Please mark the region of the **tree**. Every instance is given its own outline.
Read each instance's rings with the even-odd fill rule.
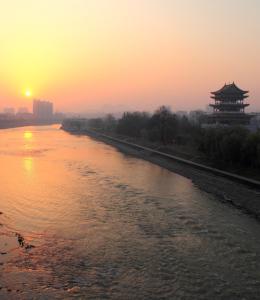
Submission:
[[[149,120],[149,116],[150,115],[145,112],[125,112],[122,117],[118,122],[117,131],[119,134],[126,135],[133,137],[141,137],[142,133],[142,132],[147,126],[147,124]]]
[[[89,119],[88,122],[88,126],[93,129],[96,130],[98,130],[99,131],[104,129],[104,123],[102,119],[100,118],[96,118],[92,119]]]
[[[177,127],[178,123],[177,119],[175,115],[171,113],[170,109],[165,106],[160,106],[155,112],[151,118],[148,125],[149,134],[150,140],[154,141],[158,140],[165,145],[173,142],[173,140],[177,133]]]
[[[116,129],[117,124],[117,120],[115,118],[112,114],[107,114],[104,119],[103,121],[104,123],[104,130],[108,132],[114,132]]]
[[[242,157],[243,163],[250,166],[259,167],[260,165],[260,132],[249,134],[245,141],[242,151]]]

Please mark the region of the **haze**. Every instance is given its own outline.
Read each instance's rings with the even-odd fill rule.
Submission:
[[[110,112],[139,109],[144,110],[152,110],[162,104],[170,105],[174,110],[204,109],[210,100],[210,91],[218,89],[226,82],[235,81],[240,88],[250,90],[251,111],[259,110],[260,89],[259,85],[260,71],[260,21],[259,17],[260,1],[255,0],[93,0],[10,0],[1,2],[0,33],[0,108],[7,106],[31,106],[31,100],[35,97],[54,101],[56,109],[64,111],[86,112],[91,111],[105,111]],[[32,97],[28,99],[23,94],[29,89],[32,93]]]

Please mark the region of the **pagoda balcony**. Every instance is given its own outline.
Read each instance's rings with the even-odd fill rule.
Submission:
[[[211,107],[217,108],[224,107],[222,108],[226,107],[239,108],[244,108],[250,105],[247,103],[242,103],[226,102],[222,102],[220,103],[210,104]]]
[[[247,114],[243,111],[214,111],[214,112],[210,114],[215,115],[215,114],[220,115],[226,115],[224,114],[231,115],[243,115]]]
[[[212,99],[220,101],[231,101],[229,100],[236,101],[242,101],[250,96],[246,95],[240,96],[232,96],[234,97],[227,95],[229,96],[211,96]]]

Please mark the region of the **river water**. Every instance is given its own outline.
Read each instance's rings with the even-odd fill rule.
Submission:
[[[236,209],[220,202],[216,197],[200,190],[190,180],[145,161],[121,153],[112,147],[85,136],[78,137],[59,130],[59,126],[47,126],[43,127],[27,127],[0,131],[0,224],[0,299],[214,299],[260,299],[260,223]]]

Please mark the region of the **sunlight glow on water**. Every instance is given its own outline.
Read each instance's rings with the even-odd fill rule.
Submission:
[[[256,299],[260,291],[259,271],[260,267],[260,227],[259,223],[233,208],[223,204],[214,197],[196,188],[190,180],[149,163],[123,154],[111,147],[86,137],[73,136],[59,130],[58,126],[47,126],[4,130],[0,131],[0,174],[1,178],[0,191],[0,224],[0,242],[7,254],[0,256],[0,299],[23,299],[43,297],[47,298],[68,299],[75,297],[86,299],[102,299],[106,298],[121,299],[241,299]],[[17,247],[17,232],[23,237],[28,249]]]
[[[27,173],[31,173],[33,169],[33,158],[29,157],[27,157],[23,159],[24,167],[24,168]]]
[[[32,140],[33,135],[31,131],[25,131],[23,135],[24,135],[24,139],[28,140]]]

